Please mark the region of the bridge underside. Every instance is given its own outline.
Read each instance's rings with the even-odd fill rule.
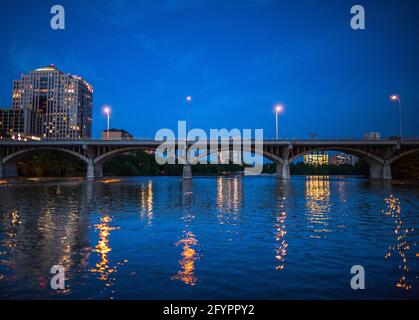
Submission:
[[[389,164],[380,165],[376,163],[371,163],[369,170],[369,178],[373,179],[392,180],[391,167]],[[14,177],[18,176],[17,166],[15,162],[9,162],[5,164],[0,164],[0,178]],[[87,171],[86,176],[88,179],[103,178],[103,165],[99,163],[95,165],[93,162],[89,162],[87,166]],[[288,161],[286,161],[283,163],[276,162],[276,174],[277,178],[282,179],[291,179],[290,169]],[[183,174],[183,178],[188,179],[192,178],[192,165],[184,165]]]

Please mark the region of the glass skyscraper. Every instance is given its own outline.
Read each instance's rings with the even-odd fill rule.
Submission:
[[[13,82],[12,110],[29,110],[39,116],[30,118],[34,121],[40,121],[39,125],[27,124],[33,128],[39,128],[39,132],[31,132],[35,135],[39,135],[42,139],[57,140],[68,140],[87,139],[91,137],[93,94],[93,90],[92,86],[80,77],[68,74],[65,74],[53,65],[31,71],[28,75],[22,75],[20,79]],[[25,119],[27,122],[32,120]]]

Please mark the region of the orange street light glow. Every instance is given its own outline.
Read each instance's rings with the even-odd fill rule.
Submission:
[[[110,107],[106,107],[105,106],[104,111],[106,114],[110,114],[110,110],[111,112]]]
[[[393,101],[397,101],[399,99],[398,95],[394,94],[390,96],[390,99]]]
[[[283,106],[282,105],[278,105],[275,107],[275,111],[278,113],[282,112],[283,110]]]

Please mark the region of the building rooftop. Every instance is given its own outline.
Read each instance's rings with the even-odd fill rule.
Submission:
[[[35,71],[57,71],[62,72],[57,68],[56,68],[54,64],[51,64],[51,65],[44,67],[39,68],[34,70]]]
[[[109,128],[109,132],[120,132],[128,134],[130,134],[130,133],[123,129],[110,128],[110,130]],[[105,132],[107,132],[108,130],[104,129],[106,130],[102,130]]]

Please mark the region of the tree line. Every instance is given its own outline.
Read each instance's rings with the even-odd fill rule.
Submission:
[[[18,163],[18,172],[20,176],[29,177],[64,177],[85,176],[86,172],[86,163],[66,153],[58,151],[45,151],[37,154]],[[178,176],[182,175],[183,166],[178,164],[168,165],[170,164],[161,165],[157,164],[155,160],[154,154],[149,154],[142,150],[130,152],[111,159],[104,163],[103,171],[105,176]],[[302,163],[304,162],[291,163],[290,168],[291,175],[355,175],[368,176],[369,167],[367,163],[361,160],[353,166],[351,165],[327,165],[315,166]],[[393,177],[403,179],[419,179],[419,153],[414,153],[395,162],[392,167]],[[243,165],[231,164],[219,164],[215,165],[207,164],[198,164],[193,167],[193,175],[207,175],[209,176],[238,174],[246,168]],[[272,174],[276,173],[276,165],[271,163],[264,165],[263,173]]]

